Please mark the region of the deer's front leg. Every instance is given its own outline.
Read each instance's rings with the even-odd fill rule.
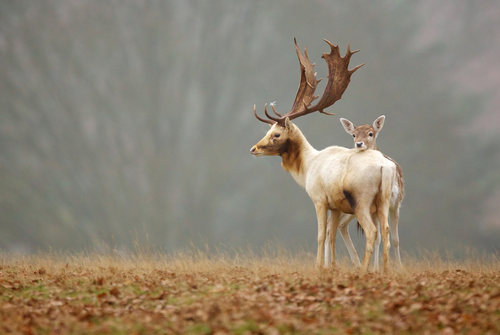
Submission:
[[[318,223],[318,241],[317,260],[316,265],[318,268],[322,268],[324,264],[324,255],[323,251],[324,251],[326,235],[327,221],[327,214],[328,208],[322,204],[316,206],[315,204]]]

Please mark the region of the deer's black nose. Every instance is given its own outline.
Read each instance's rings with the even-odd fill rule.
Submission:
[[[356,145],[358,148],[362,147],[363,143],[364,142],[357,142]]]
[[[255,147],[252,147],[250,151],[251,154],[254,154],[256,149]]]

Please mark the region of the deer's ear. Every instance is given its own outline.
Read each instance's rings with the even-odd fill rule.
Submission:
[[[291,130],[292,126],[292,122],[290,121],[289,117],[286,117],[285,122],[285,127],[287,131]]]
[[[383,127],[385,119],[385,116],[383,115],[381,115],[374,121],[373,126],[374,130],[378,133]]]
[[[355,129],[355,125],[350,121],[344,118],[340,118],[340,120],[344,128],[347,133],[352,135],[353,134]]]

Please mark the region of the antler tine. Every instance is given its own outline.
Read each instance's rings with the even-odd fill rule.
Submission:
[[[283,115],[279,113],[275,110],[275,108],[273,104],[271,104],[272,109],[275,114],[280,117],[283,117]]]
[[[330,46],[331,50],[329,55],[333,55],[335,51],[335,55],[340,58],[340,51],[338,45],[337,46],[333,44],[333,43],[326,39],[322,39]],[[328,54],[324,53],[323,52],[322,58],[326,58],[324,56]],[[348,51],[350,47],[350,44],[348,44]]]
[[[361,64],[357,66],[351,70],[348,71],[351,73],[351,74],[358,70],[360,68],[364,65],[366,64],[364,63]]]
[[[267,109],[267,103],[266,103],[264,108],[264,112],[267,117],[271,120],[275,121],[276,122],[281,122],[284,121],[280,118],[276,118],[268,114]]]
[[[319,112],[330,116],[334,116],[336,114],[334,113],[330,113],[326,112],[323,110],[319,110]]]
[[[350,61],[351,56],[356,53],[360,51],[359,50],[355,50],[351,52],[350,49],[350,44],[348,44],[347,49],[347,51],[345,57],[349,61]],[[351,74],[358,70],[358,69],[364,65],[364,63],[357,66],[351,70],[348,70]]]
[[[261,118],[262,117],[259,117],[256,111],[256,107],[254,104],[254,114],[257,119],[262,122],[270,124],[274,124],[275,122]]]

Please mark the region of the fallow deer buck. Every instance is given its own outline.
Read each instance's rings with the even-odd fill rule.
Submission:
[[[305,188],[315,206],[318,224],[318,244],[316,265],[321,268],[325,262],[323,252],[325,245],[328,209],[330,210],[331,228],[336,232],[341,213],[355,214],[366,235],[366,248],[361,269],[366,272],[373,252],[377,230],[373,220],[379,218],[384,244],[384,270],[388,270],[389,239],[388,214],[390,198],[396,173],[396,165],[374,149],[363,151],[334,146],[318,151],[311,146],[299,129],[291,120],[317,111],[330,115],[323,110],[339,100],[350,82],[350,77],[362,64],[349,71],[348,67],[350,58],[357,51],[351,52],[348,45],[346,56],[341,57],[337,46],[326,40],[331,48],[330,53],[321,55],[327,62],[329,72],[327,84],[323,96],[315,106],[310,105],[319,96],[313,96],[319,81],[313,71],[314,65],[310,63],[306,50],[303,56],[295,40],[296,50],[300,65],[301,77],[298,91],[291,111],[285,114],[278,113],[272,105],[275,116],[268,115],[266,104],[263,110],[268,119],[259,117],[254,106],[254,114],[257,119],[272,126],[264,138],[251,148],[250,153],[255,156],[281,156],[283,169],[289,172],[299,185]],[[335,261],[335,247],[336,234],[330,234],[331,256],[333,266]]]
[[[384,155],[384,157],[393,162],[396,166],[396,181],[393,185],[389,208],[391,237],[395,252],[396,261],[399,267],[402,266],[400,254],[398,228],[400,207],[404,197],[404,181],[402,169],[398,163],[388,156]],[[376,143],[376,139],[385,122],[385,116],[383,115],[375,120],[371,126],[367,124],[366,125],[356,126],[350,121],[344,118],[339,119],[347,133],[353,136],[354,142],[354,147],[360,150],[375,150],[380,151]],[[339,230],[348,250],[351,260],[355,265],[360,266],[360,261],[349,234],[348,229],[348,225],[355,217],[354,215],[345,213],[340,216]],[[374,270],[377,271],[379,263],[379,248],[381,240],[380,230],[378,232],[374,252]],[[328,243],[325,249],[325,264],[329,263],[330,247]],[[334,232],[330,227],[330,219],[329,219],[327,231],[327,235]],[[379,222],[376,222],[377,227]]]

